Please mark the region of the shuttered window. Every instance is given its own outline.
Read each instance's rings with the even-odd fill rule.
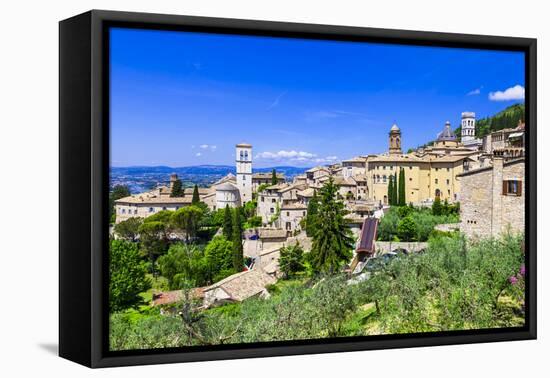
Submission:
[[[522,181],[516,180],[505,180],[503,181],[503,185],[502,194],[504,195],[517,196],[521,196],[522,194]]]

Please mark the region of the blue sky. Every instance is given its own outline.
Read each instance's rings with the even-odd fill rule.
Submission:
[[[403,149],[415,147],[433,139],[448,119],[457,128],[461,111],[475,111],[479,118],[493,114],[516,102],[523,102],[524,70],[524,54],[516,52],[492,51],[262,37],[221,35],[199,33],[122,29],[111,29],[111,166],[164,165],[175,167],[206,164],[234,164],[234,144],[245,141],[254,145],[254,166],[261,167],[281,165],[314,166],[363,154],[384,152],[387,148],[387,134],[394,121],[402,129]]]

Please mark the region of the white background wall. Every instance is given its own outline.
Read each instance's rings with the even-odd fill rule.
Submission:
[[[0,37],[0,169],[1,226],[0,237],[0,274],[2,302],[0,313],[0,375],[5,377],[26,376],[129,376],[136,377],[169,376],[203,377],[208,376],[228,377],[239,376],[285,377],[402,376],[413,377],[542,376],[549,371],[548,310],[549,262],[545,240],[539,237],[539,340],[535,341],[350,353],[111,369],[92,371],[56,357],[57,332],[58,160],[58,21],[93,8],[225,17],[437,31],[535,37],[539,39],[538,124],[540,141],[550,140],[548,113],[544,107],[549,101],[543,90],[549,88],[547,68],[549,64],[550,32],[545,1],[469,1],[345,1],[270,0],[266,1],[225,0],[117,1],[20,1],[3,1]],[[539,153],[539,193],[550,186],[550,175],[546,174],[550,158]],[[541,215],[550,213],[548,203],[540,202],[539,209],[539,235],[543,235],[550,225]],[[29,201],[18,201],[22,196]],[[488,71],[492,67],[479,67]]]

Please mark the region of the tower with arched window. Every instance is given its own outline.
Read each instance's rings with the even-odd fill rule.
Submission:
[[[462,143],[467,143],[476,139],[475,133],[475,129],[476,117],[474,112],[462,112],[461,123],[461,139]]]
[[[236,166],[237,186],[239,190],[241,199],[241,204],[243,205],[252,199],[252,145],[245,143],[240,143],[236,145]]]
[[[399,128],[395,123],[391,128],[389,134],[389,154],[392,155],[400,155],[402,154],[401,145],[401,132]]]

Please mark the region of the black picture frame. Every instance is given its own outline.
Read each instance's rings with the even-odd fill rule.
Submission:
[[[228,19],[93,10],[60,22],[59,81],[60,205],[59,248],[59,356],[90,367],[102,367],[290,355],[503,341],[535,339],[537,327],[536,276],[536,79],[536,39],[396,30],[355,27]],[[109,66],[107,29],[112,26],[168,30],[178,30],[352,41],[359,41],[498,50],[522,51],[526,55],[526,122],[528,126],[526,142],[526,249],[526,327],[422,334],[391,335],[300,341],[277,342],[137,351],[112,352],[108,350],[107,314],[108,256],[109,121]]]

